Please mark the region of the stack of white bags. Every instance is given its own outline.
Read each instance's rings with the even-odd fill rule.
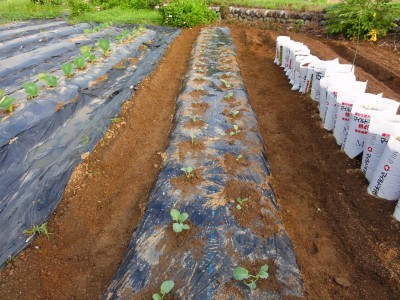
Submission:
[[[356,81],[353,64],[339,64],[338,59],[324,61],[311,54],[309,48],[302,43],[293,41],[287,36],[277,36],[275,63],[284,69],[294,91],[309,94],[311,98],[319,104],[319,114],[325,130],[332,131],[337,143],[350,158],[354,158],[362,154],[362,160],[361,169],[369,182],[368,193],[389,200],[399,200],[400,196],[400,117],[397,113],[400,103],[375,94],[366,93],[367,82]],[[400,200],[393,216],[400,221]]]

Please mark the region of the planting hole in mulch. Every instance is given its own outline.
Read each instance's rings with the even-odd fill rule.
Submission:
[[[205,148],[204,142],[200,140],[196,140],[195,139],[193,143],[191,142],[193,141],[189,140],[188,141],[184,141],[179,143],[178,145],[179,149],[179,158],[182,162],[185,158],[189,157],[193,158],[197,155],[201,153]]]
[[[231,154],[225,154],[224,157],[224,168],[228,174],[235,175],[239,172],[240,172],[245,168],[251,166],[250,162],[247,161],[246,156],[245,154],[239,154],[235,156]]]

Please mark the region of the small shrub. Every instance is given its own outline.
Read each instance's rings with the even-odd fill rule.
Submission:
[[[70,9],[71,13],[71,17],[76,17],[87,12],[91,12],[93,9],[93,7],[88,3],[82,0],[68,0],[67,4]]]
[[[161,11],[163,22],[166,25],[176,27],[193,27],[197,25],[207,24],[217,19],[217,14],[213,11],[209,10],[205,1],[201,0],[173,0],[165,6],[161,7],[160,11]]]
[[[360,37],[367,39],[375,34],[375,41],[377,36],[385,36],[387,32],[395,27],[394,20],[396,16],[400,14],[399,10],[390,5],[391,0],[348,0],[337,4],[333,5],[327,9],[327,24],[326,26],[328,33],[335,34],[342,34],[349,38],[356,39],[360,30]]]

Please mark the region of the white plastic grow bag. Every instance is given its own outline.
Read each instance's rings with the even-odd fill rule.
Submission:
[[[395,210],[393,214],[393,217],[398,221],[400,221],[400,200],[399,200],[395,208]]]
[[[314,71],[314,75],[312,79],[311,90],[310,97],[315,101],[319,102],[320,82],[320,81],[325,75],[325,71],[329,68],[334,67],[339,64],[339,61],[337,57],[336,59],[327,61],[320,61],[320,63],[315,65]]]
[[[323,77],[320,82],[319,103],[320,103],[319,107],[319,111],[320,117],[324,123],[327,107],[328,91],[328,87],[334,87],[332,86],[337,85],[340,83],[344,82],[344,86],[350,82],[355,82],[356,80],[355,75],[350,73],[342,74],[336,73],[332,73],[327,76]]]
[[[371,118],[369,129],[366,137],[361,165],[361,169],[364,174],[369,182],[371,181],[375,170],[377,166],[390,137],[392,135],[396,136],[400,135],[400,115],[383,115],[381,116],[376,116]]]
[[[324,123],[324,128],[330,131],[334,130],[337,117],[337,109],[338,105],[337,96],[340,95],[357,95],[365,92],[366,87],[368,82],[363,82],[352,80],[354,81],[341,79],[338,79],[333,81],[332,85],[328,86],[326,94],[326,103],[325,114],[323,119]]]
[[[374,99],[370,99],[356,102],[352,107],[350,119],[348,127],[342,147],[344,151],[350,158],[354,158],[363,151],[365,139],[368,131],[371,116],[378,116],[384,114],[388,114],[395,115],[399,107],[399,103],[390,99],[383,98],[378,100]]]
[[[309,56],[301,62],[300,67],[300,77],[299,88],[299,92],[304,93],[306,92],[306,84],[308,72],[309,67],[313,65],[314,63],[315,62],[319,60],[316,56],[312,55]]]
[[[368,93],[354,94],[348,94],[340,93],[337,97],[336,101],[337,101],[336,117],[335,126],[333,132],[335,138],[338,145],[342,145],[347,131],[351,113],[352,107],[355,102],[369,99],[375,99],[382,98],[382,94],[377,95]]]
[[[368,193],[388,200],[398,200],[400,197],[400,136],[391,136],[380,160],[374,173],[371,181],[368,188]]]
[[[292,42],[294,43],[289,44],[289,62],[288,60],[287,68],[285,68],[286,74],[289,78],[290,80],[294,65],[295,59],[297,55],[302,55],[300,54],[309,55],[310,53],[310,49],[309,51],[308,47],[301,43],[297,42]]]
[[[296,55],[294,62],[293,70],[292,71],[289,77],[290,81],[290,83],[293,87],[292,86],[292,90],[297,90],[299,89],[300,75],[300,67],[301,63],[309,57],[309,54],[305,54],[301,53],[301,54]]]
[[[276,53],[274,63],[278,65],[281,65],[282,63],[282,57],[283,47],[283,43],[286,42],[290,41],[290,37],[286,36],[279,36],[277,37],[276,48]]]

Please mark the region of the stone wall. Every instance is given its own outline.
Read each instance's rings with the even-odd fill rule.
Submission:
[[[312,22],[316,22],[321,26],[325,25],[324,17],[324,13],[320,12],[294,12],[282,10],[278,10],[260,9],[250,8],[236,7],[230,6],[229,11],[228,18],[232,18],[241,21],[245,22],[252,21],[266,21],[282,23],[293,23],[300,22],[303,24],[308,25]],[[209,7],[218,13],[221,18],[221,8],[217,6]]]

